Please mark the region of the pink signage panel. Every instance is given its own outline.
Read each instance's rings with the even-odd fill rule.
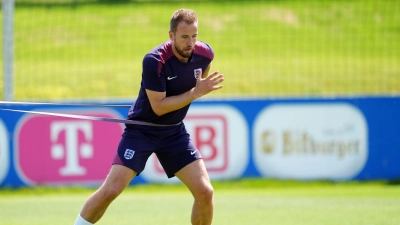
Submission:
[[[104,180],[109,170],[119,142],[124,127],[123,124],[97,121],[82,120],[50,116],[38,115],[30,115],[26,114],[19,122],[18,128],[15,133],[15,162],[17,170],[22,180],[29,184],[61,184],[98,183]],[[68,114],[74,114],[110,118],[117,118],[121,116],[110,110],[99,110],[90,112],[78,110],[73,111],[69,109]]]

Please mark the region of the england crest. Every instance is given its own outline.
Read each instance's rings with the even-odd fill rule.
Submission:
[[[130,149],[126,149],[125,153],[124,154],[125,159],[129,160],[133,158],[135,151]]]
[[[197,79],[200,74],[202,73],[202,69],[200,68],[196,69],[194,69],[194,77]]]

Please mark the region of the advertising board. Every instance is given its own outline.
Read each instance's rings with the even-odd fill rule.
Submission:
[[[400,97],[384,97],[315,98],[203,100],[193,102],[184,122],[185,126],[202,157],[212,180],[237,179],[251,177],[304,180],[327,180],[342,181],[351,180],[400,179]],[[25,113],[9,112],[0,109],[0,186],[59,185],[99,185],[108,173],[124,128],[124,124]],[[9,105],[8,108],[30,111],[41,111],[122,119],[126,116],[128,108],[66,107],[61,105],[43,106]],[[130,184],[155,182],[168,183],[178,182],[177,178],[168,179],[154,154],[149,158],[145,170]],[[131,105],[131,102],[113,102],[109,104]]]

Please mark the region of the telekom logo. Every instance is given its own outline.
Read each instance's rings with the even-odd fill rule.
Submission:
[[[91,143],[93,138],[92,127],[92,123],[88,121],[57,122],[51,122],[51,140],[53,144],[51,148],[51,155],[53,159],[58,160],[65,160],[65,166],[59,169],[59,173],[63,176],[80,175],[85,175],[87,171],[83,166],[79,165],[79,158],[88,159],[92,158],[94,153],[92,144]],[[84,137],[87,142],[79,144],[78,137],[78,132],[82,132]],[[63,132],[65,136],[65,145],[57,143],[59,137]]]
[[[82,120],[36,115],[25,115],[19,123],[19,128],[16,132],[15,145],[15,149],[16,165],[18,173],[23,181],[29,184],[60,184],[81,182],[101,183],[108,173],[123,131],[123,125],[115,123]],[[94,113],[70,111],[67,113],[100,117],[113,118],[118,118],[120,115],[108,110],[99,110]]]

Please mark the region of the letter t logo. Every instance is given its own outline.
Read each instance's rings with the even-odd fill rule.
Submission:
[[[93,137],[92,132],[92,123],[88,121],[59,121],[51,123],[51,140],[54,144],[51,148],[51,154],[52,158],[58,160],[65,159],[65,167],[60,168],[59,172],[61,176],[65,176],[86,175],[86,169],[79,165],[79,158],[91,158],[93,155],[93,145],[86,143],[80,144],[78,138],[79,132],[81,131],[85,137],[86,141],[91,142]],[[58,137],[62,131],[65,131],[65,147],[61,144],[57,144]]]

